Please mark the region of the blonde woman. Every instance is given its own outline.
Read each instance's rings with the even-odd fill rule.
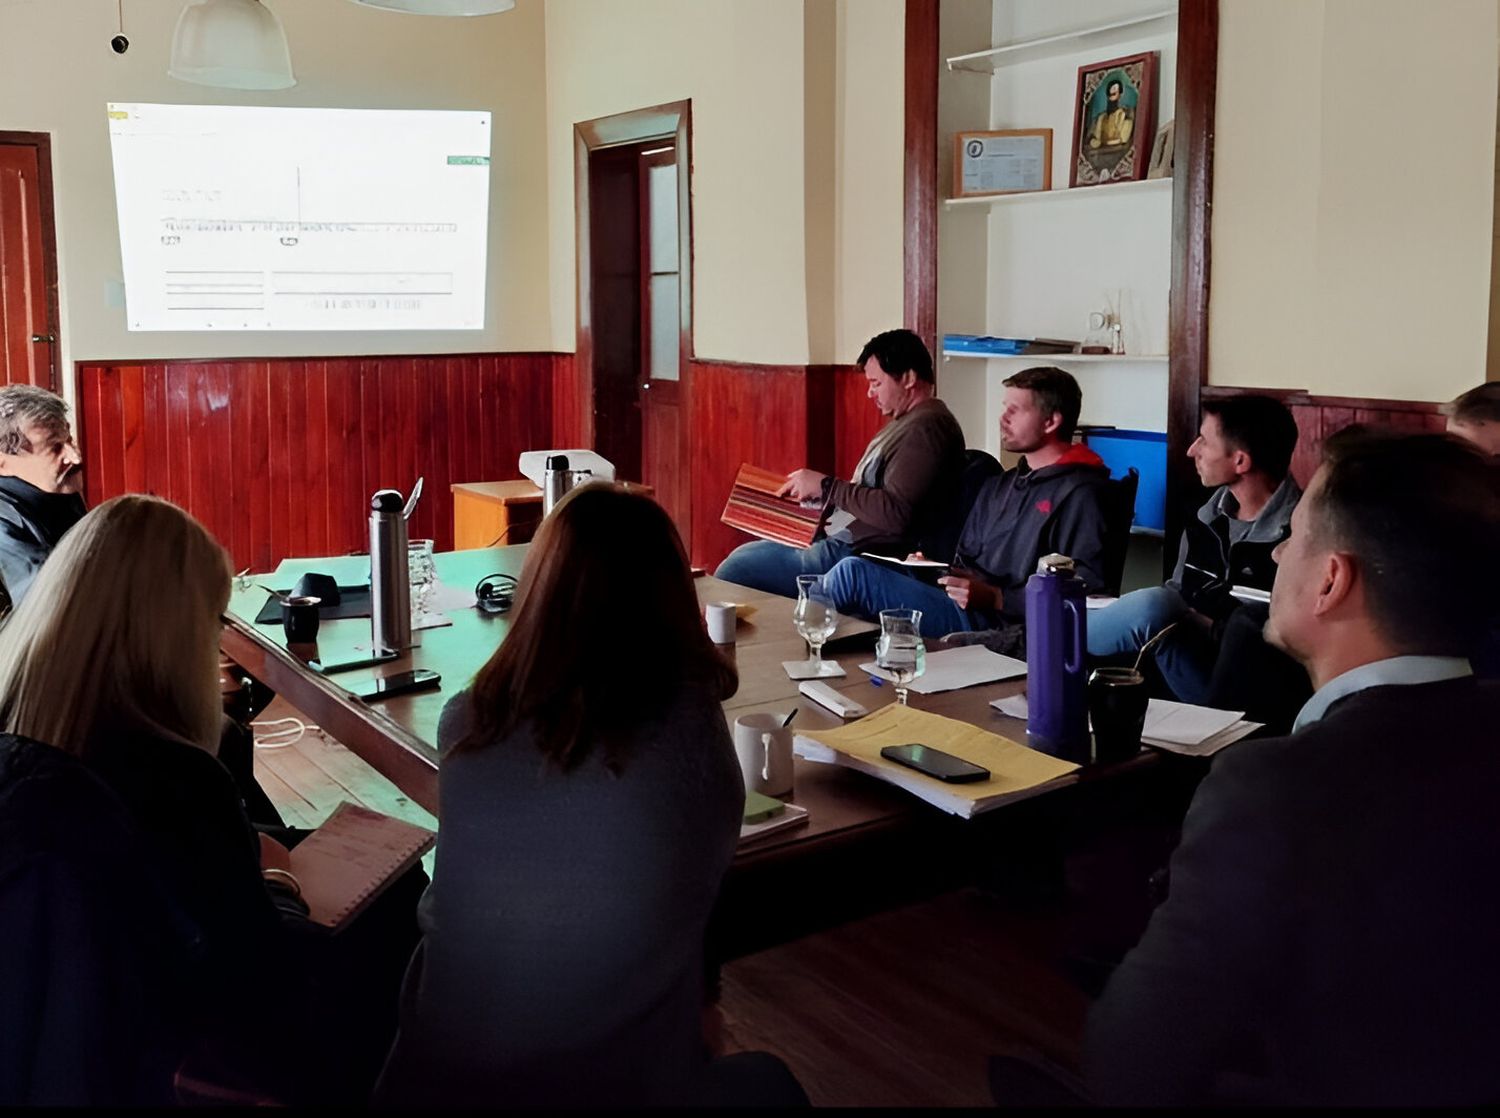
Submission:
[[[494,656],[446,707],[439,727],[441,828],[433,882],[420,908],[424,939],[406,979],[400,1030],[376,1098],[391,1105],[634,1105],[686,1101],[707,1063],[701,1031],[703,937],[709,914],[736,845],[744,791],[720,703],[737,688],[736,674],[706,638],[685,551],[669,518],[655,502],[602,485],[575,490],[542,523],[525,562],[509,633]]]
[[[286,863],[286,851],[251,828],[234,781],[215,756],[222,716],[218,680],[218,646],[231,580],[225,552],[195,520],[169,502],[133,495],[112,499],[90,512],[70,531],[40,570],[27,597],[0,630],[0,729],[71,754],[115,792],[147,854],[149,871],[186,918],[188,951],[182,962],[192,1021],[179,1022],[185,1030],[223,1039],[225,1050],[258,1051],[275,1090],[305,1100],[352,1101],[374,1076],[383,1046],[364,1034],[366,1070],[350,1071],[340,1053],[321,1070],[328,1089],[312,1092],[296,1062],[301,1043],[276,1044],[312,1021],[306,1011],[344,995],[337,973],[350,954],[308,923]],[[362,1008],[352,1026],[356,1034],[373,1013]],[[395,981],[390,981],[388,1014],[393,1022]]]

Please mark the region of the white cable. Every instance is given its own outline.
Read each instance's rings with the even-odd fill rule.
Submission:
[[[284,725],[283,729],[269,731],[263,734],[254,734],[254,745],[260,748],[283,748],[300,742],[309,730],[317,730],[316,726],[305,723],[300,719],[293,717],[251,722],[252,733],[258,727]]]

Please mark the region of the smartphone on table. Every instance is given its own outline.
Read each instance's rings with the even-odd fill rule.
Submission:
[[[308,666],[312,671],[326,675],[358,668],[372,666],[391,661],[397,658],[398,653],[390,650],[380,650],[358,658],[334,662],[323,662],[317,659],[308,661]]]
[[[961,783],[984,780],[990,776],[989,770],[946,752],[921,744],[913,743],[901,745],[882,747],[880,756],[946,782]]]
[[[356,697],[368,702],[389,698],[399,695],[438,687],[441,680],[440,673],[427,669],[417,669],[367,681],[357,686],[353,691]]]

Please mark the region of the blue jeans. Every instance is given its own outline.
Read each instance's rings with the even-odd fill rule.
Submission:
[[[984,614],[958,609],[942,587],[928,584],[901,572],[866,559],[852,557],[841,560],[824,578],[824,586],[839,612],[875,620],[881,610],[903,608],[917,609],[922,612],[920,631],[924,638],[935,639],[957,631],[974,631],[994,627]]]
[[[1179,592],[1170,587],[1162,586],[1130,592],[1108,607],[1089,611],[1087,619],[1087,649],[1090,656],[1103,657],[1137,652],[1155,635],[1168,625],[1181,621],[1181,625],[1153,647],[1153,655],[1163,678],[1174,694],[1183,702],[1201,704],[1207,703],[1217,650],[1208,631],[1187,618],[1192,609]]]
[[[803,550],[767,540],[755,540],[739,546],[725,558],[713,574],[715,578],[740,585],[793,598],[797,596],[796,577],[803,574],[824,574],[842,559],[853,554],[852,548],[844,543],[824,538]]]

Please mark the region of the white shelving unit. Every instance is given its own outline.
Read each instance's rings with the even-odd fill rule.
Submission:
[[[1113,44],[1166,30],[1177,21],[1176,8],[1093,25],[1067,32],[999,45],[987,50],[947,58],[947,69],[989,75],[1004,67],[1094,49],[1102,50]]]
[[[1167,356],[1173,178],[1145,179],[1069,188],[1078,69],[1104,60],[1147,51],[1159,51],[1154,130],[1174,116],[1177,9],[1172,0],[1098,0],[1064,6],[1049,0],[992,0],[987,21],[978,13],[960,15],[950,26],[938,130],[946,137],[969,130],[1050,127],[1054,140],[1050,190],[946,199],[939,213],[939,332],[1079,339],[1086,336],[1090,314],[1114,309],[1123,320],[1125,343],[1142,353],[997,355],[942,351],[947,376],[939,385],[971,444],[996,451],[1006,376],[1027,365],[1057,365],[1073,373],[1084,393],[1082,421],[1162,432],[1166,426],[1169,361]],[[1069,28],[1068,15],[1093,22]]]
[[[945,206],[952,208],[979,206],[991,206],[1030,202],[1067,200],[1078,201],[1082,197],[1104,193],[1114,196],[1126,194],[1154,192],[1171,189],[1173,180],[1169,178],[1158,178],[1090,186],[1034,191],[945,199]]]

